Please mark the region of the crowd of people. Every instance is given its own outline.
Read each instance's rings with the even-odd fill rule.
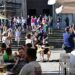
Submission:
[[[1,30],[2,40],[3,43],[6,43],[7,40],[8,44],[10,44],[14,36],[15,38],[15,40],[19,46],[20,38],[22,38],[21,33],[24,32],[27,34],[27,33],[31,32],[32,36],[33,35],[35,34],[35,38],[37,34],[37,38],[40,40],[44,40],[42,39],[45,38],[47,36],[50,24],[51,20],[50,17],[45,15],[46,16],[42,16],[36,17],[37,16],[32,16],[30,17],[29,15],[27,19],[25,19],[22,17],[13,17],[11,20],[11,21],[10,25],[3,25],[2,23],[2,27],[0,24],[1,27],[0,30]]]
[[[50,29],[52,25],[50,16],[46,16],[46,15],[43,16],[39,15],[41,16],[36,17],[38,16],[32,16],[30,17],[29,15],[27,19],[25,19],[22,17],[13,17],[11,20],[11,21],[10,25],[3,25],[3,27],[1,29],[2,32],[0,36],[3,38],[1,38],[2,42],[1,47],[0,54],[2,54],[3,58],[3,62],[8,63],[8,62],[13,63],[15,64],[11,66],[13,67],[8,68],[9,73],[7,74],[10,75],[11,75],[10,72],[15,75],[42,75],[42,72],[41,67],[37,61],[36,62],[37,54],[38,52],[40,55],[41,60],[44,61],[45,61],[44,54],[47,54],[47,61],[51,60],[50,59],[51,53],[50,47],[47,41],[46,41],[48,37],[47,38],[49,27]],[[74,48],[74,44],[75,30],[75,26],[73,25],[70,26],[65,28],[65,33],[63,35],[64,47],[64,51],[65,49],[66,53],[70,53],[72,52]],[[16,53],[12,54],[13,53],[12,46],[13,38],[16,38],[14,39],[16,43],[16,47],[21,47],[18,50],[18,52],[14,52]],[[25,44],[24,44],[20,46],[19,44],[20,42],[21,37],[22,39],[22,32],[25,32],[24,38]],[[58,30],[59,28],[59,24],[57,24],[58,26]]]
[[[0,55],[4,56],[3,57],[3,59],[0,59],[3,61],[0,63],[14,63],[14,65],[10,66],[7,67],[8,72],[9,70],[8,75],[14,74],[15,75],[42,75],[42,72],[41,67],[37,61],[36,62],[37,55],[37,51],[40,55],[40,57],[42,61],[45,61],[44,56],[44,54],[47,54],[47,61],[49,61],[51,53],[50,48],[48,43],[46,42],[49,23],[48,24],[49,20],[49,16],[48,18],[45,14],[45,16],[41,16],[37,17],[31,16],[31,19],[28,15],[28,17],[26,21],[22,16],[21,18],[17,17],[14,17],[11,22],[11,25],[7,26],[8,25],[3,25],[2,29],[1,27],[1,32],[2,32],[0,36],[1,36],[1,40],[2,42],[1,46]],[[17,48],[19,50],[13,54],[12,46],[13,38],[16,38],[14,39],[16,43],[17,41],[16,47],[20,47],[19,49]],[[22,37],[22,32],[25,32],[25,35],[23,35],[24,37],[25,44],[22,45],[21,43],[21,47],[20,44],[19,46],[20,40]]]

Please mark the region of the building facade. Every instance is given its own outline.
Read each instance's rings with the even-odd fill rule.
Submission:
[[[48,0],[27,0],[27,6],[28,14],[31,15],[40,15],[45,14],[50,15],[48,14],[52,15],[52,7],[47,4],[48,2]]]
[[[29,15],[40,15],[45,14],[50,15],[48,14],[52,15],[52,7],[50,6],[48,6],[47,1],[49,0],[0,0],[0,13],[6,14],[6,16],[10,15],[11,16],[20,15],[26,17],[27,17],[27,13]]]
[[[73,22],[75,25],[75,0],[58,0],[58,4],[59,3],[64,6],[63,7],[62,11],[60,15],[62,19],[62,24],[61,22],[62,26],[65,26],[65,20],[67,16],[69,20],[69,24],[70,26]]]
[[[52,15],[53,11],[52,8],[53,10],[52,6],[51,6],[47,4],[48,0],[0,0],[0,13],[8,17],[13,16],[22,16],[26,18],[28,14],[29,15],[41,15],[45,14],[50,15],[52,16],[53,14]],[[57,4],[58,3],[64,6],[61,14],[60,15],[62,18],[63,19],[62,24],[62,26],[64,22],[63,22],[67,16],[68,16],[70,20],[70,25],[73,21],[75,23],[74,19],[75,21],[75,0],[57,0]]]

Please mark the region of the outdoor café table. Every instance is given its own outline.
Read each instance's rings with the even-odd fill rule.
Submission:
[[[13,73],[9,72],[5,71],[7,72],[4,72],[0,73],[0,75],[15,75]]]
[[[7,69],[7,66],[12,65],[14,64],[12,63],[2,63],[4,64],[0,64],[0,75],[3,75],[1,74],[5,75],[3,74],[6,73]]]

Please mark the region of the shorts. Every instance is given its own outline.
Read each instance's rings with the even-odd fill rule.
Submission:
[[[66,52],[67,53],[72,53],[70,52],[74,50],[72,49],[74,48],[65,46],[64,49]]]
[[[47,54],[49,50],[49,48],[45,48],[44,53],[45,54]]]

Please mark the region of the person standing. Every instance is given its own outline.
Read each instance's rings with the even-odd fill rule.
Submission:
[[[16,29],[15,34],[15,40],[17,43],[19,45],[21,33],[19,29]]]
[[[69,18],[67,16],[65,20],[66,26],[69,26]]]

